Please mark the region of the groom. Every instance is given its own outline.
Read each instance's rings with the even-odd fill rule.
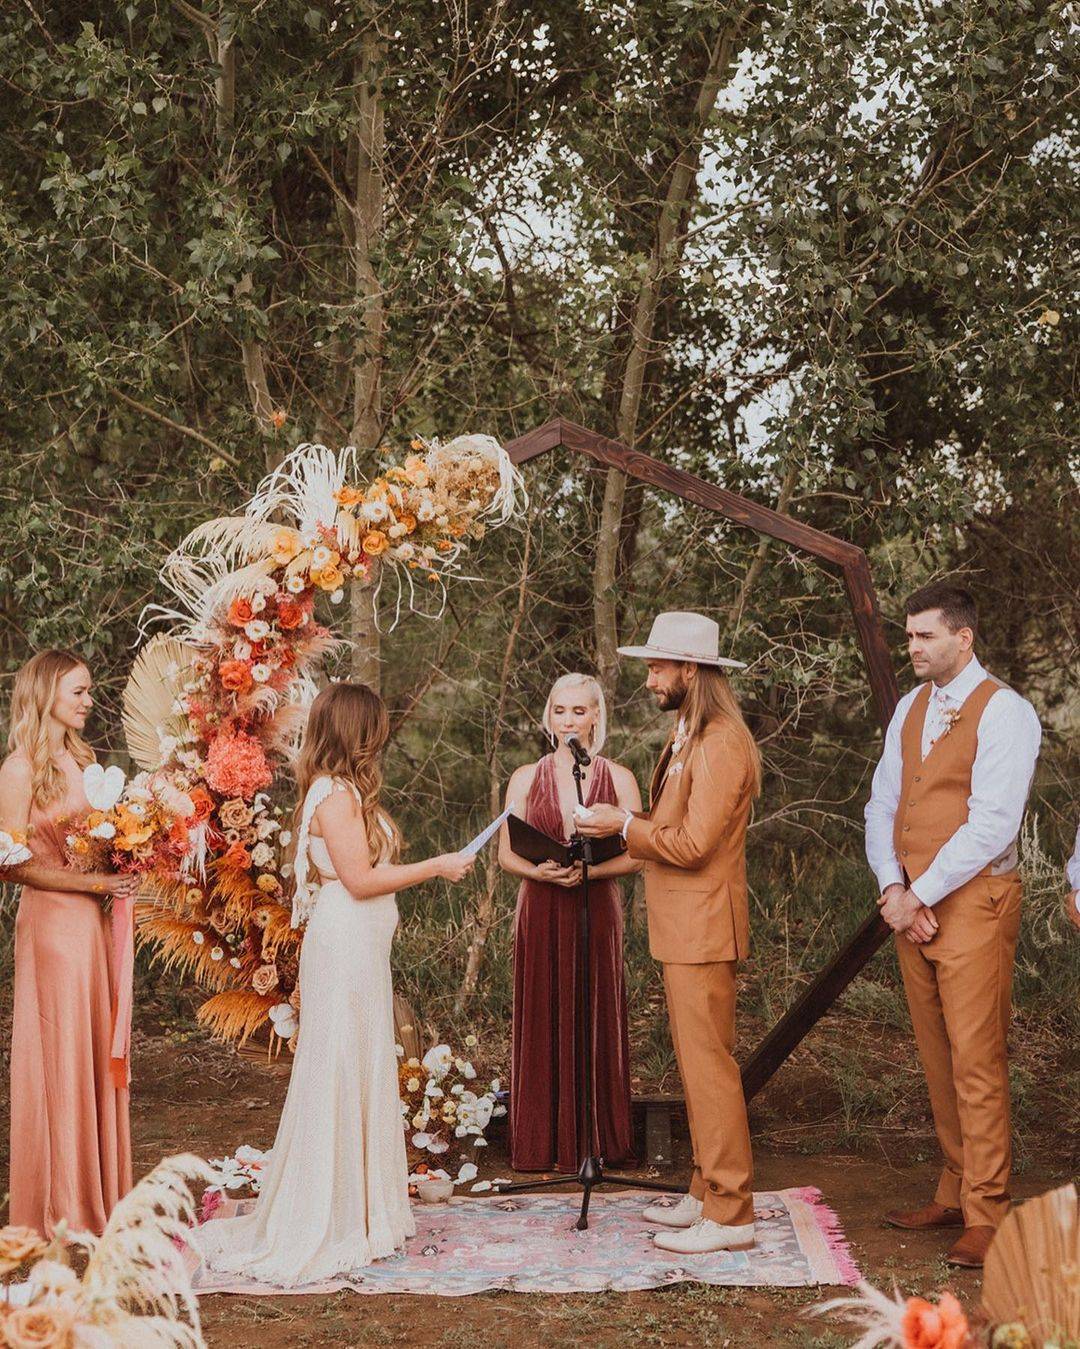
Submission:
[[[746,668],[718,655],[719,629],[714,621],[696,613],[659,614],[644,647],[619,648],[620,653],[647,661],[647,685],[662,710],[679,713],[653,775],[649,812],[633,814],[615,805],[594,805],[577,823],[581,833],[595,838],[622,832],[632,857],[643,859],[651,954],[662,963],[672,1036],[685,1093],[694,1161],[689,1193],[675,1207],[649,1206],[642,1216],[665,1229],[653,1238],[659,1248],[685,1254],[748,1249],[755,1244],[750,1136],[739,1070],[734,1058],[736,962],[747,955],[749,931],[745,870],[745,837],[752,800],[760,788],[760,757],[722,667]]]

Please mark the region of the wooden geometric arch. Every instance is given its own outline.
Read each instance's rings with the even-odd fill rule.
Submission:
[[[637,451],[559,416],[505,445],[514,463],[522,464],[561,446],[717,513],[728,520],[792,546],[841,571],[872,695],[883,729],[887,728],[899,695],[866,555],[860,548]],[[890,932],[875,909],[758,1045],[742,1067],[743,1086],[748,1101],[762,1087],[886,940]]]

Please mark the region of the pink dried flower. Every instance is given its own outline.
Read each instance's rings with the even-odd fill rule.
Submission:
[[[213,740],[206,756],[204,775],[207,783],[214,791],[226,797],[248,799],[271,784],[273,775],[262,746],[256,738],[243,731],[222,733]]]

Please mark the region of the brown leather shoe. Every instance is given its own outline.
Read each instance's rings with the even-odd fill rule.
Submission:
[[[938,1228],[963,1227],[963,1217],[960,1209],[948,1208],[933,1202],[920,1209],[913,1211],[889,1211],[884,1216],[886,1222],[894,1227],[911,1230],[922,1230]]]
[[[945,1257],[947,1264],[966,1268],[982,1268],[986,1253],[996,1233],[996,1229],[988,1224],[964,1228],[964,1232]]]

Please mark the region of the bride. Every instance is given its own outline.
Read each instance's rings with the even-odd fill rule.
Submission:
[[[404,866],[395,862],[401,841],[398,830],[380,804],[381,753],[390,733],[386,707],[366,685],[339,683],[324,689],[313,702],[299,758],[293,926],[308,922],[300,958],[301,1023],[287,1096],[259,1197],[250,1214],[207,1222],[190,1233],[187,1241],[213,1271],[238,1274],[277,1287],[297,1286],[348,1273],[396,1251],[415,1230],[409,1204],[393,1015],[390,949],[398,918],[394,891],[439,877],[458,882],[471,868],[475,859],[451,853]]]

